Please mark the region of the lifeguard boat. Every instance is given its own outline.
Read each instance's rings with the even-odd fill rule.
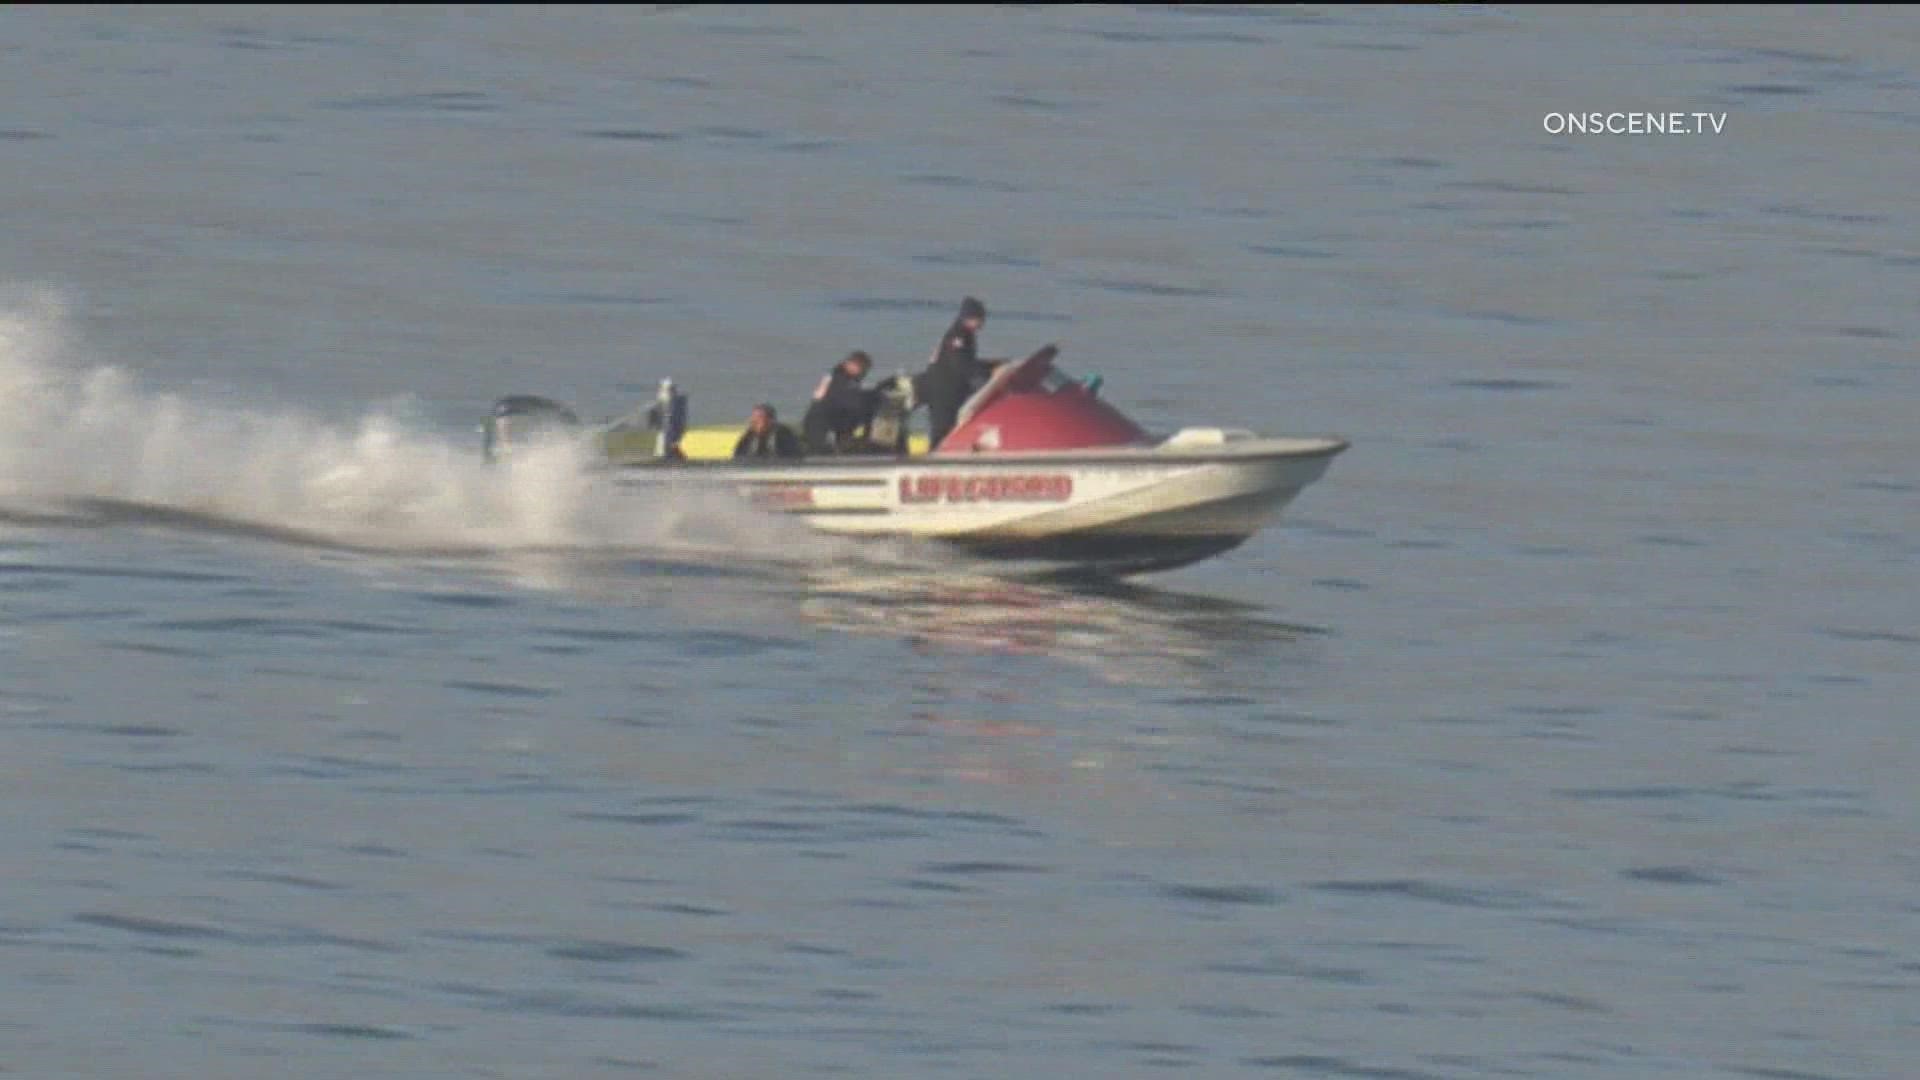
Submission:
[[[523,395],[500,399],[484,428],[488,457],[499,458],[532,432],[561,428],[585,435],[615,481],[638,486],[659,483],[662,469],[674,469],[673,482],[722,488],[773,512],[798,516],[823,532],[861,536],[908,536],[952,543],[978,556],[1015,561],[1043,570],[1121,577],[1181,567],[1235,549],[1269,523],[1349,445],[1336,437],[1270,437],[1235,428],[1187,427],[1164,436],[1148,432],[1100,397],[1098,382],[1072,379],[1055,366],[1057,349],[1051,345],[1023,360],[1005,364],[964,404],[955,427],[938,446],[927,448],[920,436],[891,443],[894,452],[740,461],[730,457],[738,429],[685,426],[687,397],[667,382],[653,408],[607,424],[584,428],[563,405]]]

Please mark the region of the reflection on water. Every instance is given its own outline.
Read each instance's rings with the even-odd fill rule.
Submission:
[[[1299,663],[1328,629],[1279,621],[1257,605],[1211,596],[1113,582],[1052,582],[998,576],[987,562],[959,561],[944,570],[894,559],[797,567],[684,559],[614,559],[554,553],[512,553],[490,561],[483,572],[504,575],[517,587],[568,593],[607,602],[670,610],[694,628],[811,629],[902,641],[917,651],[1027,658],[1080,665],[1111,683],[1216,689],[1235,674],[1270,672],[1276,656]]]
[[[864,572],[810,574],[797,603],[801,616],[814,626],[840,631],[895,636],[921,646],[1055,659],[1089,666],[1111,682],[1136,684],[1191,683],[1218,675],[1237,659],[1270,654],[1276,646],[1296,644],[1326,631],[1272,620],[1258,607],[1218,598],[1119,584],[1057,585],[1001,579],[978,573],[944,575]]]

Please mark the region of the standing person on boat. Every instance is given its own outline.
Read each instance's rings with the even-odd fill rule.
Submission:
[[[935,449],[956,424],[959,411],[978,385],[1001,361],[980,359],[977,355],[976,333],[984,326],[987,314],[984,303],[970,296],[964,299],[958,316],[947,330],[931,363],[914,381],[915,399],[926,403],[929,411],[929,451]]]
[[[745,430],[736,443],[733,454],[734,459],[767,458],[799,458],[803,455],[800,441],[791,428],[778,422],[776,411],[771,405],[763,403],[754,407]]]
[[[863,381],[871,369],[872,359],[863,351],[853,351],[822,378],[815,391],[802,423],[802,430],[808,454],[847,453],[855,439],[855,433],[870,423],[876,404],[876,391],[863,386]]]

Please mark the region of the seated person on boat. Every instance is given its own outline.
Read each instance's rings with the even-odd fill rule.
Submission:
[[[763,403],[753,408],[746,428],[735,445],[733,455],[734,459],[768,458],[798,459],[803,455],[800,441],[791,428],[778,422],[776,410],[770,405]]]
[[[874,411],[876,392],[862,385],[873,363],[867,352],[855,350],[824,376],[816,387],[802,422],[802,428],[807,454],[847,453],[858,431],[867,426]]]

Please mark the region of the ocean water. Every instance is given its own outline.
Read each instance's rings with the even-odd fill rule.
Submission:
[[[1920,362],[1920,23],[1894,10],[1552,11],[1461,7],[6,9],[0,23],[0,1073],[30,1077],[731,1077],[1896,1078],[1920,1059],[1920,744]],[[1276,527],[1211,563],[1102,591],[1015,582],[933,550],[828,540],[726,503],[612,497],[556,457],[502,477],[479,466],[474,425],[496,395],[534,391],[612,416],[674,376],[702,422],[732,422],[763,398],[797,411],[818,374],[851,347],[914,370],[966,294],[988,302],[987,352],[1048,344],[1149,426],[1215,422],[1354,442]],[[1723,112],[1717,135],[1552,136],[1547,112]]]

